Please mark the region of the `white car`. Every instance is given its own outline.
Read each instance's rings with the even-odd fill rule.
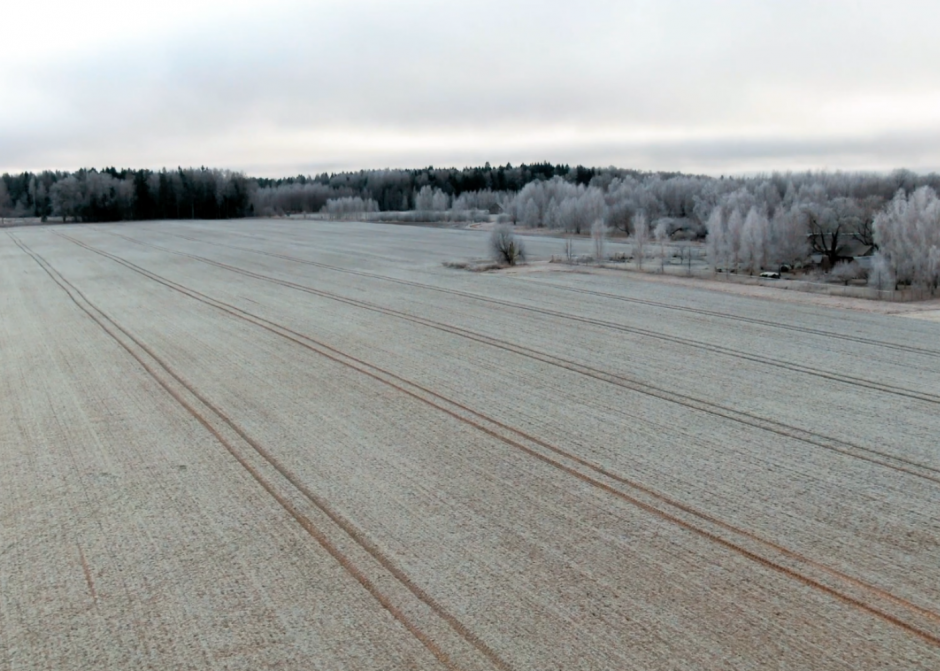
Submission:
[[[760,273],[760,278],[775,279],[780,279],[781,277],[780,272],[770,271],[765,271]]]

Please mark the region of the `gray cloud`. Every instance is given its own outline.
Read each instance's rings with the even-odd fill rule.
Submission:
[[[111,164],[142,166],[205,164],[271,173],[334,168],[545,160],[715,172],[814,167],[851,168],[934,167],[940,133],[940,80],[935,73],[940,47],[931,30],[940,11],[930,2],[885,3],[839,0],[825,3],[667,0],[659,2],[482,2],[472,4],[417,2],[287,4],[207,18],[126,39],[118,37],[81,49],[78,56],[10,62],[0,82],[0,98],[15,101],[0,112],[0,170]]]

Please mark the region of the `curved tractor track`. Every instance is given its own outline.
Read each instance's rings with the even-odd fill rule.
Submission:
[[[932,631],[940,621],[940,614],[787,548],[660,493],[582,458],[575,454],[512,427],[397,375],[274,322],[158,275],[122,258],[63,235],[81,247],[112,260],[174,291],[287,339],[306,349],[357,371],[480,431],[505,444],[659,518],[706,539],[723,548],[892,624],[933,645],[940,647],[940,636]],[[878,605],[870,604],[870,599],[878,600]],[[903,615],[891,611],[898,608]]]

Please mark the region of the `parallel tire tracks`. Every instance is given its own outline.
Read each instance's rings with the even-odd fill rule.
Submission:
[[[940,357],[940,351],[909,345],[884,341],[779,322],[697,308],[626,296],[594,290],[563,286],[548,282],[536,282],[541,285],[564,291],[607,298],[630,303],[687,313],[697,314],[769,327],[837,339],[934,357]],[[444,292],[457,291],[416,282],[412,282],[379,274],[339,267],[288,255],[236,246],[205,239],[192,237],[166,231],[160,231],[165,234],[196,242],[264,255],[341,272],[345,272],[397,283],[406,283],[433,291]],[[478,299],[489,298],[466,292],[457,292],[461,295],[470,296]],[[232,233],[255,240],[260,240],[255,236],[229,231]]]
[[[928,628],[912,624],[901,617],[844,591],[847,587],[860,589],[867,595],[901,607],[906,614],[936,623],[940,622],[940,614],[840,571],[678,501],[565,450],[521,431],[384,369],[359,359],[284,326],[165,278],[121,258],[63,235],[81,247],[116,262],[175,291],[293,342],[321,356],[359,372],[484,433],[505,444],[659,518],[742,556],[768,569],[772,570],[886,621],[940,648],[940,637]],[[840,587],[835,587],[790,566],[786,562],[816,571],[836,580]],[[776,560],[744,546],[742,541],[748,541],[778,555]],[[715,531],[704,528],[702,523],[735,535],[740,540],[732,541]],[[636,494],[624,492],[623,487],[632,489]]]
[[[209,419],[167,382],[152,365],[114,332],[119,332],[141,350],[163,370],[249,445],[302,495],[331,520],[424,604],[501,671],[510,671],[511,667],[465,625],[447,611],[432,597],[414,582],[351,523],[331,507],[325,499],[315,493],[225,413],[197,391],[151,349],[97,306],[41,256],[12,235],[8,234],[22,251],[31,257],[86,315],[133,357],[155,381],[215,438],[267,493],[279,503],[321,547],[329,553],[353,578],[436,657],[446,668],[459,671],[460,667],[422,630],[361,570],[319,529],[240,453],[236,447],[215,427]]]
[[[559,290],[610,299],[664,309],[713,317],[785,330],[852,342],[933,357],[940,357],[940,351],[845,334],[791,324],[725,313],[687,306],[683,306],[581,288],[561,286],[550,282],[536,282],[539,284]]]
[[[457,290],[435,287],[417,282],[346,269],[341,270],[350,274],[383,279],[403,285],[436,291],[513,309],[525,311],[646,337],[656,340],[668,342],[741,360],[745,360],[845,384],[940,405],[940,395],[900,387],[853,376],[819,369],[756,354],[746,353],[730,348],[626,325],[503,300]],[[186,257],[260,279],[276,280],[272,277],[219,262],[209,258],[183,252],[112,232],[111,234],[141,245]],[[337,270],[337,267],[315,262],[297,261],[311,265]],[[287,256],[264,252],[269,255],[293,261],[298,260]]]
[[[940,469],[909,459],[827,436],[683,394],[671,391],[615,373],[599,369],[522,345],[499,339],[483,334],[337,294],[276,278],[197,256],[153,245],[114,233],[118,236],[142,245],[186,257],[244,275],[396,318],[455,335],[561,368],[617,386],[696,410],[767,431],[808,444],[940,484]],[[58,234],[77,244],[97,253],[101,251],[74,238]],[[123,258],[110,255],[113,259],[125,262]]]

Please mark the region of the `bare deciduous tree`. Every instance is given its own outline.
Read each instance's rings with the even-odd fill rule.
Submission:
[[[523,242],[517,238],[510,227],[505,225],[498,225],[492,231],[489,242],[492,256],[499,263],[512,266],[525,260],[525,254]]]
[[[859,216],[855,226],[851,234],[852,238],[867,247],[876,247],[874,236],[874,220],[877,215],[884,207],[884,200],[881,196],[873,195],[858,201]]]
[[[863,214],[856,202],[852,198],[839,197],[826,204],[808,204],[803,210],[807,220],[809,235],[808,240],[813,252],[824,256],[833,268],[841,258],[841,247],[852,237],[853,233],[860,230]]]

